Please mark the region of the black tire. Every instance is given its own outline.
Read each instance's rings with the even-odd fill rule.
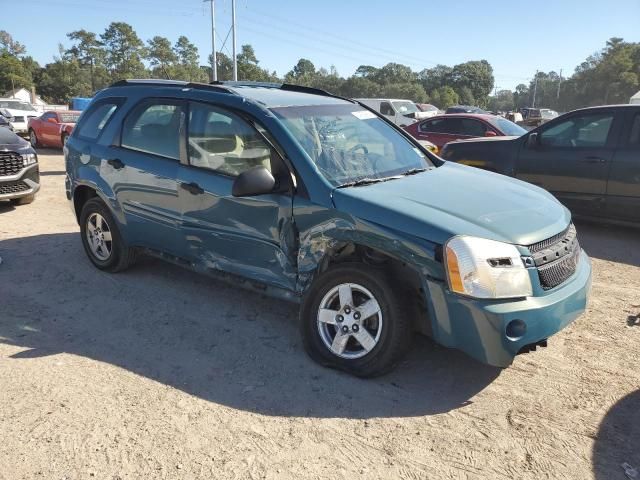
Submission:
[[[61,143],[63,149],[68,139],[69,135],[67,133],[63,133],[61,136]]]
[[[305,349],[312,359],[324,366],[339,369],[360,377],[372,377],[381,375],[393,369],[405,353],[409,350],[412,328],[411,308],[406,308],[410,300],[404,290],[394,287],[384,270],[360,263],[343,263],[330,268],[316,279],[304,297],[300,313],[300,326]],[[318,314],[321,302],[327,293],[337,286],[345,283],[358,284],[372,293],[379,305],[383,320],[380,335],[376,345],[370,351],[360,358],[346,359],[337,355],[325,344],[318,326]]]
[[[26,205],[32,203],[35,199],[35,194],[34,194],[11,200],[11,203],[15,205]]]
[[[98,198],[92,198],[85,203],[82,209],[80,217],[80,226],[82,243],[86,253],[90,260],[98,269],[114,273],[125,270],[135,262],[135,250],[127,246],[123,240],[116,221],[108,208],[102,200]],[[104,260],[97,257],[93,252],[90,246],[87,231],[87,225],[88,219],[95,213],[99,214],[106,222],[111,235],[111,253],[109,257]]]
[[[38,147],[41,145],[34,130],[33,129],[29,129],[29,141],[31,145],[34,149]]]

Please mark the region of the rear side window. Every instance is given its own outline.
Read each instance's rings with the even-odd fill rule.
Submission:
[[[168,158],[179,160],[180,156],[180,140],[183,109],[180,102],[159,99],[145,102],[137,106],[127,117],[123,125],[121,146],[123,147]]]
[[[391,115],[391,116],[395,115],[395,112],[393,108],[389,102],[381,102],[380,107],[380,113],[384,115]]]
[[[88,111],[84,114],[83,121],[76,130],[79,137],[91,140],[97,140],[106,125],[121,104],[122,100],[110,100],[108,101],[100,102],[91,106]]]

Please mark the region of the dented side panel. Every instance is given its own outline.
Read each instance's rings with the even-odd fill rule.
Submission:
[[[321,207],[301,198],[294,198],[294,216],[300,244],[297,257],[298,277],[296,288],[299,293],[306,291],[319,271],[327,256],[338,251],[345,246],[351,244],[369,247],[407,264],[423,276],[439,279],[444,278],[442,267],[436,259],[437,244],[418,238],[408,236],[371,222],[363,221],[351,215],[334,209]]]

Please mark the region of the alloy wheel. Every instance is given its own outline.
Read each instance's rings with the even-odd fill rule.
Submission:
[[[87,242],[92,254],[100,261],[105,261],[109,259],[112,253],[113,247],[112,233],[110,228],[103,216],[98,213],[93,213],[87,218],[86,231]]]
[[[325,346],[336,356],[347,359],[355,359],[363,357],[373,350],[380,340],[383,324],[382,312],[379,304],[372,293],[361,285],[350,283],[344,283],[331,288],[321,300],[317,315],[317,325],[320,336]]]

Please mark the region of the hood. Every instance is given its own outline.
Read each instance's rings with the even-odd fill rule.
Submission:
[[[33,116],[37,117],[37,116],[41,115],[41,113],[37,111],[27,110],[22,110],[7,108],[2,108],[1,110],[10,114],[13,116]]]
[[[0,151],[18,151],[31,148],[29,142],[23,139],[14,133],[6,127],[0,127]]]
[[[430,241],[442,244],[454,235],[468,235],[521,245],[528,245],[548,238],[564,230],[570,222],[570,212],[550,194],[540,188],[512,178],[449,162],[445,162],[442,166],[422,173],[370,185],[337,189],[332,193],[336,208],[361,219]]]

